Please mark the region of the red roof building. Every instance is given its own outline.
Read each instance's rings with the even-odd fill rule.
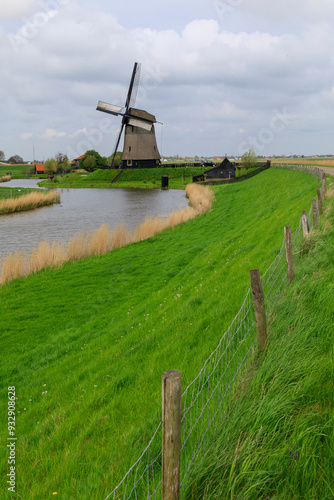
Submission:
[[[36,174],[43,174],[44,172],[44,164],[36,164],[38,163],[35,164]]]
[[[72,168],[79,168],[79,163],[81,159],[86,155],[84,154],[74,159],[71,163]]]

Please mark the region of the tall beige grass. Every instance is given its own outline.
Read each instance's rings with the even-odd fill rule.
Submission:
[[[59,267],[69,261],[74,261],[93,256],[98,256],[131,243],[139,242],[151,237],[167,228],[183,223],[211,209],[214,199],[214,193],[210,188],[195,184],[189,184],[186,189],[186,195],[189,199],[189,207],[173,212],[167,217],[148,217],[133,230],[129,230],[122,224],[111,230],[105,223],[93,233],[88,232],[75,234],[68,243],[49,242],[43,241],[29,253],[20,251],[12,252],[4,258],[2,263],[0,284],[4,284],[14,279],[26,276],[48,267]]]
[[[5,182],[6,182],[10,181],[12,177],[10,176],[12,175],[6,175],[1,177],[0,178],[0,183]]]
[[[10,198],[4,199],[0,201],[0,215],[5,214],[22,211],[28,210],[55,203],[58,203],[60,200],[60,195],[58,191],[54,190],[55,191],[48,191],[47,193],[36,191],[30,193],[16,198]]]

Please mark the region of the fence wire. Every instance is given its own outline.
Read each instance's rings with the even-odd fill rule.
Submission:
[[[228,330],[224,334],[217,347],[205,362],[199,374],[185,390],[182,395],[181,448],[181,492],[184,480],[188,473],[191,465],[203,444],[207,441],[215,427],[218,419],[219,423],[228,409],[234,394],[235,384],[244,368],[248,365],[255,343],[255,317],[252,300],[252,295],[249,288],[243,304]]]
[[[161,458],[162,454],[161,447],[161,442],[162,438],[161,433],[162,423],[160,422],[153,435],[148,445],[139,458],[128,471],[122,480],[105,499],[119,500],[134,499],[138,500],[147,499],[161,499]],[[156,455],[153,450],[159,447],[160,445],[160,450]]]
[[[181,452],[180,494],[183,498],[183,487],[192,464],[202,448],[209,440],[218,424],[226,414],[251,364],[256,348],[256,329],[255,314],[251,289],[249,288],[243,303],[227,331],[223,335],[216,348],[207,359],[195,379],[187,386],[182,395]],[[121,481],[105,499],[119,500],[146,499],[161,499],[161,464],[162,460],[161,441],[162,422],[160,422],[146,448]],[[288,284],[285,245],[284,240],[279,253],[261,278],[267,314],[274,309]],[[301,220],[298,227],[291,235],[294,261],[299,258],[303,238]],[[291,166],[295,169],[305,171],[322,178],[322,170],[300,166]],[[306,217],[311,228],[313,220],[312,205]],[[285,164],[282,168],[288,168]]]

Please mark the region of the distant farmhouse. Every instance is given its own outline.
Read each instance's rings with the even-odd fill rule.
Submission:
[[[44,164],[41,164],[35,163],[35,173],[38,174],[44,174]]]
[[[214,167],[207,170],[202,174],[193,177],[193,182],[202,182],[211,180],[236,179],[236,170],[238,168],[239,178],[243,172],[246,176],[249,170],[242,165],[242,164],[229,159],[225,158],[219,165]],[[265,161],[263,162],[257,162],[255,166],[257,168],[263,170],[270,167],[271,161]]]
[[[207,180],[218,179],[228,179],[235,178],[235,174],[236,168],[234,164],[226,157],[220,164],[209,169],[204,172],[203,174],[193,177],[193,182],[199,182]]]
[[[71,168],[74,169],[79,169],[79,166],[80,160],[84,158],[85,154],[82,155],[74,159],[71,163]]]

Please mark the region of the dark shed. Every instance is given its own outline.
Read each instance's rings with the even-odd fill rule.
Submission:
[[[206,180],[213,179],[224,179],[235,178],[235,173],[236,169],[234,165],[227,159],[229,158],[225,158],[220,165],[219,165],[208,170],[204,173]]]

